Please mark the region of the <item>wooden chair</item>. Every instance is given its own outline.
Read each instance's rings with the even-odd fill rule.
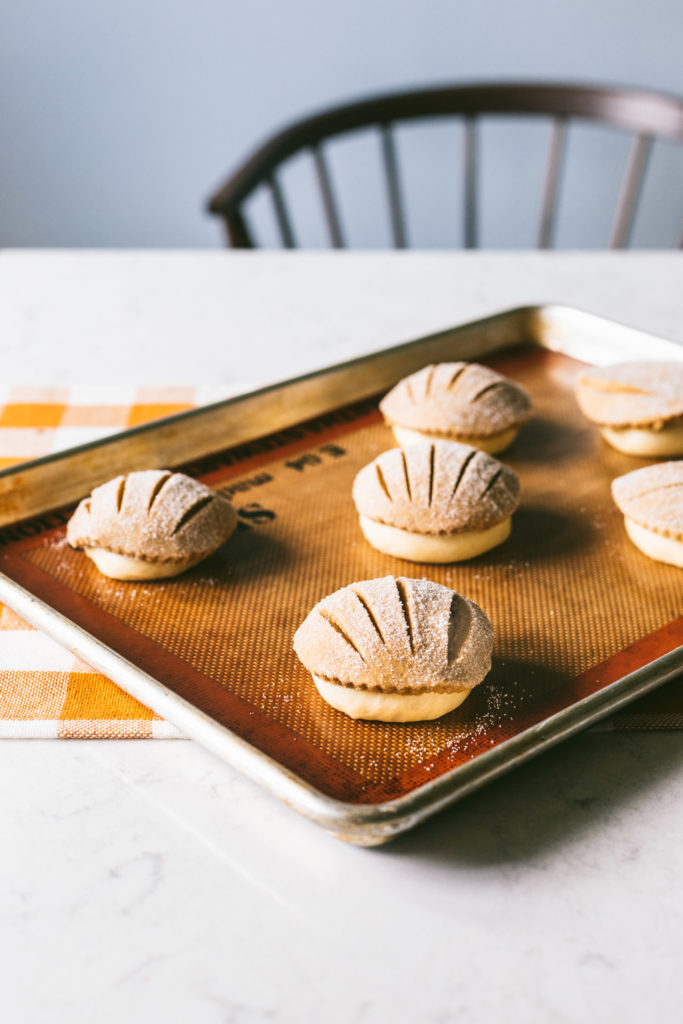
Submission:
[[[573,119],[583,119],[625,130],[633,135],[608,242],[609,248],[624,248],[628,243],[654,138],[683,142],[683,99],[645,91],[552,84],[498,83],[433,88],[377,97],[337,107],[296,122],[271,137],[209,199],[208,210],[224,220],[228,244],[242,249],[257,245],[245,212],[245,204],[261,186],[269,190],[283,247],[296,247],[292,220],[277,172],[285,161],[306,149],[312,154],[330,243],[336,249],[346,246],[324,145],[327,140],[366,128],[379,132],[393,247],[407,247],[405,211],[395,141],[395,127],[402,122],[449,117],[463,120],[463,246],[470,249],[478,245],[478,182],[479,158],[478,135],[481,118],[487,115],[547,118],[551,124],[537,235],[538,248],[551,247],[557,212],[568,123]]]

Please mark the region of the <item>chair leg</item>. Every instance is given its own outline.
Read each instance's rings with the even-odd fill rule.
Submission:
[[[238,211],[225,216],[223,220],[226,240],[226,245],[233,248],[249,249],[254,247],[254,242],[247,226],[246,221],[240,212]]]

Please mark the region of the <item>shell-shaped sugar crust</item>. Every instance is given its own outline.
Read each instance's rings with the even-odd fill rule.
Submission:
[[[160,470],[146,470],[119,476],[94,489],[91,496],[81,501],[67,526],[67,541],[76,548],[99,548],[151,562],[180,562],[190,558],[204,557],[219,547],[233,532],[237,519],[236,512],[228,500],[205,485],[183,474]]]
[[[683,541],[683,461],[670,461],[634,470],[612,481],[612,495],[620,511],[627,517],[643,527],[661,535]]]
[[[380,409],[388,423],[426,432],[457,437],[488,437],[519,426],[528,420],[531,414],[531,402],[525,390],[516,383],[487,367],[475,363],[457,362],[430,365],[400,381],[381,401]]]
[[[435,581],[388,577],[353,583],[324,598],[311,611],[294,636],[294,650],[308,670],[324,679],[355,688],[386,693],[412,694],[469,690],[484,678],[490,669],[493,640],[492,627],[484,612],[473,602]]]
[[[373,520],[409,531],[425,534],[438,534],[486,530],[506,519],[519,504],[520,484],[516,473],[492,456],[468,445],[445,441],[433,441],[392,449],[381,454],[358,473],[353,486],[353,498],[359,513]]]
[[[577,380],[577,400],[582,411],[590,420],[600,425],[618,428],[650,426],[656,429],[673,420],[683,417],[683,362],[629,362],[601,368],[591,368],[581,373]]]

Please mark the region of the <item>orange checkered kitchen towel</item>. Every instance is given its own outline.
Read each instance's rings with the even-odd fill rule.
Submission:
[[[0,738],[176,738],[180,732],[50,639],[23,621],[9,608],[0,606]],[[0,464],[2,468],[101,438],[114,432],[225,397],[237,390],[226,385],[220,388],[130,388],[120,387],[36,388],[14,387],[0,397]]]
[[[45,635],[31,627],[8,608],[0,606],[0,738],[180,738],[180,732]],[[249,390],[245,383],[238,389],[225,386],[218,388],[52,388],[48,389],[12,388],[0,406],[0,468],[98,439],[114,432],[228,396],[238,390]],[[610,720],[606,728],[627,729],[683,728],[683,679],[659,689]]]

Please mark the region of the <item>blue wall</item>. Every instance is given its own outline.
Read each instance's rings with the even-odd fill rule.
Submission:
[[[640,85],[683,93],[683,6],[679,0],[564,0],[458,0],[245,0],[58,0],[4,0],[0,17],[0,245],[11,246],[213,246],[221,244],[219,225],[201,210],[207,193],[242,156],[273,128],[299,114],[355,95],[413,85],[486,78],[546,78]],[[547,136],[535,125],[517,131],[493,125],[483,142],[492,167],[483,184],[488,201],[483,227],[486,245],[532,244],[532,215]],[[400,140],[406,183],[415,198],[411,208],[411,240],[424,246],[456,244],[459,236],[457,130],[444,127],[405,129]],[[580,169],[567,179],[559,239],[563,245],[602,245],[625,156],[625,140],[582,127],[569,144]],[[343,199],[346,231],[356,245],[382,244],[387,225],[374,170],[375,140],[349,140],[334,147],[339,181],[343,166],[357,173]],[[641,245],[671,245],[683,216],[683,162],[672,144],[658,147],[635,241]],[[310,169],[301,161],[284,178],[294,196],[308,189]],[[312,215],[302,214],[296,223],[303,241],[316,245],[323,237]],[[266,241],[270,236],[258,202],[253,213]],[[664,201],[668,189],[678,190],[673,207]]]

